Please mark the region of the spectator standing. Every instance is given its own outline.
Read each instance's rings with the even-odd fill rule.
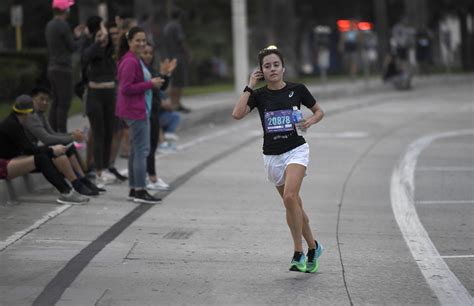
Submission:
[[[343,56],[344,64],[349,67],[350,78],[354,81],[357,75],[359,58],[360,40],[361,40],[357,22],[356,20],[350,20],[350,28],[346,31],[341,33],[339,43],[339,50]]]
[[[120,157],[128,158],[130,150],[129,143],[129,131],[128,127],[124,121],[120,118],[116,118],[117,124],[115,128],[113,140],[111,156],[112,166],[109,170],[116,175],[117,179],[123,180],[127,177],[122,176],[113,166],[115,160],[120,150]],[[120,38],[126,33],[133,27],[137,26],[138,23],[136,19],[132,17],[129,12],[124,11],[115,17],[116,24],[118,29],[119,37],[119,42],[116,47],[117,51],[120,45]]]
[[[392,31],[392,37],[391,41],[395,50],[396,56],[400,63],[402,70],[406,70],[410,69],[410,53],[411,53],[415,43],[415,30],[411,26],[407,17],[403,17],[398,23],[393,26]]]
[[[53,100],[49,116],[49,122],[54,131],[65,133],[67,132],[67,119],[73,92],[72,83],[72,53],[80,48],[85,39],[84,31],[85,25],[78,25],[74,30],[74,36],[81,39],[75,41],[67,20],[68,19],[70,6],[74,5],[74,1],[68,0],[54,0],[52,5],[54,17],[48,23],[45,30],[45,34],[48,52],[48,68],[47,75],[52,90]]]
[[[86,103],[86,113],[89,119],[93,141],[92,146],[93,151],[94,163],[96,170],[96,184],[103,185],[115,181],[115,176],[107,170],[109,166],[111,151],[111,142],[114,130],[116,95],[115,91],[116,65],[115,61],[113,57],[114,52],[114,48],[106,28],[101,21],[99,28],[91,27],[89,28],[93,43],[83,51],[83,61],[87,64],[88,89]],[[95,16],[96,19],[101,17]]]
[[[114,19],[115,23],[119,29],[125,31],[124,33],[133,27],[138,26],[138,22],[133,16],[130,12],[129,10],[122,10],[116,15]]]
[[[167,86],[172,72],[176,66],[176,60],[166,59],[160,63],[160,73],[158,76],[164,79],[164,82],[160,88],[161,89],[154,88],[153,90],[152,103],[150,117],[150,151],[147,158],[147,170],[149,181],[147,185],[147,189],[154,190],[168,190],[170,186],[161,178],[157,176],[155,164],[155,155],[159,140],[160,128],[159,117],[159,113],[161,106],[161,101],[160,90],[165,90]],[[154,49],[152,45],[148,43],[141,56],[144,63],[150,72],[153,77],[155,74],[153,67],[154,55]]]
[[[428,67],[433,63],[432,56],[432,49],[433,34],[428,27],[424,27],[416,33],[416,60],[419,66],[419,70],[422,74],[428,72]]]
[[[115,58],[120,39],[120,30],[115,21],[108,21],[106,24],[106,28],[109,34],[110,39],[114,48],[115,53],[114,54],[114,58]]]
[[[180,21],[181,13],[181,9],[174,9],[171,15],[171,20],[165,25],[163,30],[164,38],[163,44],[164,46],[164,58],[177,58],[177,66],[174,73],[169,93],[172,104],[175,110],[185,113],[189,113],[191,110],[187,107],[183,106],[181,102],[182,89],[187,85],[189,72],[189,63],[191,60],[191,52],[187,45],[185,35]]]
[[[150,138],[149,115],[151,111],[152,99],[152,87],[160,88],[164,81],[162,78],[152,78],[151,75],[140,58],[146,45],[146,36],[144,30],[138,27],[133,27],[121,37],[118,55],[118,84],[116,115],[121,118],[123,118],[129,127],[130,133],[130,144],[131,148],[128,160],[129,186],[130,187],[129,198],[135,202],[154,204],[159,203],[161,199],[153,196],[148,193],[146,189],[146,161],[150,148]]]
[[[414,55],[415,37],[415,30],[410,24],[409,20],[405,15],[392,29],[392,36],[390,40],[392,51],[395,61],[396,68],[399,72],[397,77],[394,80],[394,85],[399,89],[412,89],[412,85],[413,68],[416,60],[413,55]]]
[[[113,133],[111,142],[111,146],[109,162],[109,172],[115,175],[116,179],[120,181],[124,181],[128,179],[127,177],[123,175],[116,169],[115,165],[115,161],[119,151],[122,140],[125,124],[123,120],[119,118],[114,114],[115,119]],[[120,38],[120,30],[115,21],[110,21],[105,24],[114,49],[113,57],[116,64],[116,55],[117,55]]]
[[[69,185],[63,178],[65,159],[66,146],[62,145],[57,145],[49,147],[44,146],[40,147],[32,144],[27,137],[23,125],[26,121],[33,111],[33,103],[31,97],[26,95],[21,95],[16,100],[13,106],[12,111],[0,124],[0,179],[9,179],[35,171],[41,172],[46,179],[61,193],[56,202],[63,204],[84,204],[90,199],[79,194],[73,189]],[[55,164],[52,160],[56,158],[59,161]],[[77,180],[75,184],[81,184]]]

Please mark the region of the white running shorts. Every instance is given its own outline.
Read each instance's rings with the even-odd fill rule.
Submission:
[[[305,143],[289,151],[279,155],[263,155],[264,165],[267,175],[267,179],[276,186],[280,186],[284,185],[285,181],[285,173],[286,167],[290,164],[299,164],[307,167],[309,160],[309,154],[310,152],[308,143]]]

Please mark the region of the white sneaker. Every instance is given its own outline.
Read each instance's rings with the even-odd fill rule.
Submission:
[[[146,187],[147,189],[151,190],[155,190],[166,191],[170,189],[170,185],[165,182],[160,178],[159,179],[158,177],[156,182],[149,182]]]
[[[114,175],[107,170],[103,170],[100,176],[98,173],[96,176],[96,185],[105,185],[113,183],[117,180],[116,179],[115,175]]]
[[[172,144],[166,141],[160,144],[159,144],[157,149],[158,153],[165,154],[172,154],[177,152],[176,147]]]
[[[177,141],[179,140],[179,136],[177,134],[173,133],[164,133],[164,139],[170,141]]]

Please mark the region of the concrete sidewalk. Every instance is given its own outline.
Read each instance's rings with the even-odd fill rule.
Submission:
[[[183,135],[189,131],[204,125],[215,125],[231,119],[230,115],[237,98],[238,94],[231,92],[203,95],[189,96],[183,98],[183,104],[192,109],[192,113],[182,114],[182,118],[181,123],[178,129],[178,134]],[[368,94],[385,91],[394,91],[393,87],[389,84],[383,84],[379,77],[374,77],[365,81],[361,79],[354,81],[345,80],[335,81],[325,84],[306,85],[318,101],[324,101],[340,97],[345,97],[360,94]],[[10,182],[3,180],[0,181],[0,206],[13,204],[17,201],[18,195],[30,194],[50,186],[48,182],[43,178],[41,174],[33,174],[22,178],[18,178]],[[447,78],[462,78],[462,75],[446,76],[445,74],[413,79],[415,91],[417,84],[432,83],[441,83]],[[77,128],[82,129],[89,125],[87,118],[81,115],[77,115],[70,118],[68,122],[68,128],[72,130]],[[122,169],[126,168],[126,161],[120,158],[117,162],[117,167]]]

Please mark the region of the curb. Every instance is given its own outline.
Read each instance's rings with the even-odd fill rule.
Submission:
[[[52,188],[48,181],[43,177],[41,173],[32,173],[19,177],[12,180],[0,180],[0,205],[10,205],[15,204],[18,200],[19,196],[33,193],[40,190],[48,188]]]

